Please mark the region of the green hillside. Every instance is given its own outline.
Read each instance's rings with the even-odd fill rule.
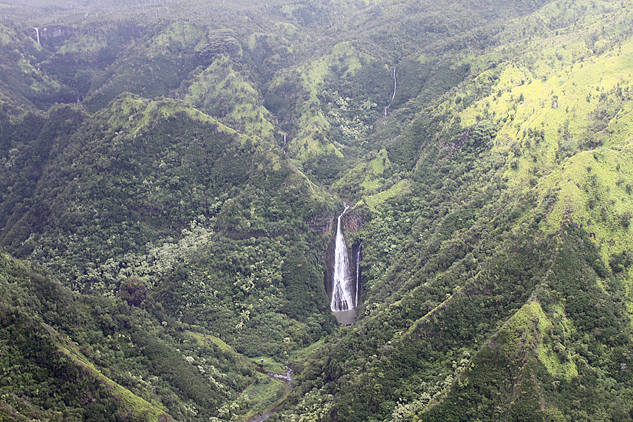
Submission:
[[[0,284],[3,299],[0,305],[2,325],[0,330],[2,353],[2,402],[0,416],[5,420],[92,420],[102,418],[126,418],[151,421],[210,416],[226,401],[236,400],[239,392],[257,379],[254,366],[233,352],[225,350],[209,342],[201,343],[180,323],[171,318],[160,321],[160,306],[147,297],[140,307],[131,300],[84,296],[72,292],[37,269],[2,254]]]
[[[633,236],[633,106],[633,5],[609,0],[513,1],[423,0],[159,1],[134,4],[102,0],[67,5],[30,1],[1,3],[0,38],[0,224],[0,420],[53,420],[250,421],[270,411],[270,421],[633,421]],[[336,218],[347,204],[353,208],[342,220],[348,246],[362,247],[362,292],[356,324],[340,328],[331,312],[325,286],[332,258]],[[292,367],[292,384],[265,372],[283,373]]]

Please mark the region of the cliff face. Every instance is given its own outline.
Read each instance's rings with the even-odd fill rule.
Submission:
[[[362,214],[356,208],[347,212],[342,218],[342,225],[345,232],[355,233],[362,229],[364,222],[364,218]]]
[[[335,231],[333,231],[326,253],[326,270],[324,276],[324,287],[330,301],[331,302],[333,286],[334,271],[335,263],[335,253],[336,235]]]
[[[308,226],[313,229],[320,231],[323,236],[327,236],[331,234],[336,228],[336,223],[337,217],[335,216],[333,217],[330,213],[326,212],[318,215],[307,222]]]
[[[364,217],[360,211],[356,209],[348,210],[341,220],[343,231],[351,233],[355,233],[361,230],[364,224]],[[321,230],[322,235],[326,236],[335,234],[338,216],[326,215],[325,214],[316,217],[307,224],[312,228]]]

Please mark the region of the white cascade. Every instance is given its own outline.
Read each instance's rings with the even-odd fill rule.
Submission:
[[[355,295],[356,301],[355,306],[358,307],[359,305],[359,296],[360,289],[359,291],[360,277],[360,263],[361,259],[362,243],[359,243],[357,248],[356,257],[356,268],[355,275],[356,273]]]
[[[349,259],[347,245],[341,229],[341,218],[349,208],[347,205],[342,214],[338,216],[337,230],[335,242],[335,251],[334,272],[331,305],[332,311],[346,311],[356,308],[354,283],[352,280],[349,264]]]
[[[395,97],[397,88],[397,77],[396,68],[394,68],[393,72],[393,76],[394,84],[392,96],[388,103],[384,109],[383,120],[387,118],[388,111]]]

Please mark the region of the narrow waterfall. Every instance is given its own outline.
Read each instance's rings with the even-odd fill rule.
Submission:
[[[360,277],[361,275],[360,262],[362,258],[362,243],[359,243],[356,249],[356,257],[355,261],[356,265],[355,277],[356,282],[355,285],[355,307],[359,307],[360,289]]]
[[[357,304],[355,284],[352,278],[349,266],[349,259],[347,245],[341,229],[341,218],[349,208],[347,205],[343,212],[338,218],[337,229],[335,243],[335,253],[332,295],[331,300],[331,307],[332,311],[346,311],[354,309]]]
[[[393,75],[393,79],[394,83],[393,92],[391,97],[388,103],[384,109],[383,120],[387,118],[388,111],[395,97],[397,88],[397,70],[394,66]]]

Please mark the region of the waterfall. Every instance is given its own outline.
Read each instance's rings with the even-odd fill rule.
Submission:
[[[34,27],[34,28],[36,32],[37,37],[37,41],[38,45],[41,45],[40,42],[39,28],[38,27]]]
[[[356,265],[355,277],[356,281],[355,290],[355,306],[358,307],[359,305],[360,289],[359,291],[360,283],[360,262],[362,258],[362,243],[359,243],[356,252],[356,257],[355,261]]]
[[[335,256],[331,307],[332,311],[346,311],[356,308],[356,291],[354,291],[354,282],[352,279],[349,266],[349,259],[347,245],[341,229],[341,218],[350,206],[346,206],[343,212],[338,218],[337,229],[335,243]]]
[[[393,75],[393,82],[394,80],[393,92],[388,104],[387,105],[384,109],[383,121],[387,117],[388,111],[395,97],[397,88],[397,70],[394,66]]]

